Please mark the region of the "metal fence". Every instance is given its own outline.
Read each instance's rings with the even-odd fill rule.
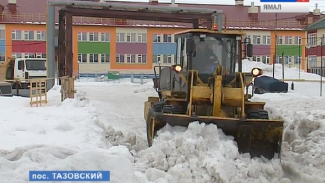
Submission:
[[[323,67],[324,68],[318,67],[311,67],[310,70],[311,73],[317,74],[321,76],[321,74],[324,78],[325,74],[325,68]]]
[[[122,73],[115,71],[100,71],[96,72],[87,72],[73,73],[76,77],[76,81],[79,82],[118,82],[122,80],[128,80],[132,83],[139,83],[143,84],[148,82],[152,82],[152,80],[155,76],[154,74],[138,73]],[[58,71],[56,71],[56,76],[58,76]]]

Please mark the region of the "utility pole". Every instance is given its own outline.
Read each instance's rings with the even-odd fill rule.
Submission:
[[[284,53],[282,50],[282,77],[284,83]]]
[[[324,33],[321,40],[321,71],[320,86],[320,96],[322,96],[322,84],[323,70],[323,46],[324,42],[323,44],[324,40]]]
[[[298,57],[299,69],[299,78],[300,80],[300,76],[301,64],[301,58],[302,60],[301,53],[301,47],[299,39],[299,37],[298,37],[299,51]]]
[[[273,61],[273,78],[275,78],[275,65],[277,57],[277,46],[278,42],[277,35],[277,12],[275,15],[275,22],[276,20],[275,25],[275,41],[276,39],[275,48],[275,53],[274,56],[275,54]]]

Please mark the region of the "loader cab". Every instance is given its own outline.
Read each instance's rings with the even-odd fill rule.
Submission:
[[[189,30],[175,35],[175,41],[177,44],[177,49],[175,61],[177,65],[181,66],[182,71],[185,75],[188,70],[197,70],[199,74],[199,78],[205,83],[207,82],[208,78],[212,76],[215,68],[220,64],[226,72],[227,75],[233,75],[237,72],[241,72],[242,70],[241,64],[242,60],[242,33],[221,33],[213,31],[207,30]],[[252,51],[252,46],[248,44],[246,53],[248,53],[247,56],[251,57]],[[236,63],[238,63],[238,68],[236,71]]]

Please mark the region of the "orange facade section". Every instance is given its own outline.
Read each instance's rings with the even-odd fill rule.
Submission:
[[[305,32],[303,31],[276,31],[277,36],[301,36],[302,38],[302,45],[300,45],[304,48],[306,43],[306,39]],[[272,65],[274,62],[274,57],[273,57],[275,53],[276,44],[275,31],[271,31],[271,35],[270,39],[274,41],[271,41],[271,50],[270,59]],[[301,49],[302,57],[301,55],[302,63],[302,68],[300,69],[304,70],[305,68],[305,49]]]
[[[12,45],[13,47],[12,38],[12,30],[26,30],[26,31],[30,30],[34,30],[45,31],[46,29],[46,25],[35,25],[17,24],[6,24],[5,32],[6,36],[6,54],[5,52],[6,62],[8,57],[12,57]]]

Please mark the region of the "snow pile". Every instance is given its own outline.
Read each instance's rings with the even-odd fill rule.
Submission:
[[[56,86],[48,93],[49,103],[41,107],[29,107],[30,98],[14,97],[0,97],[0,108],[1,112],[0,119],[0,180],[7,182],[28,182],[28,172],[32,170],[107,170],[111,171],[111,182],[117,183],[134,182],[134,171],[133,164],[134,160],[126,146],[112,146],[105,135],[107,130],[103,124],[99,122],[95,107],[89,101],[83,92],[77,92],[75,99],[67,99],[63,102],[60,101],[60,87]]]
[[[284,120],[284,134],[282,148],[282,166],[286,173],[292,176],[292,180],[298,179],[304,182],[325,182],[325,115],[325,99],[321,97],[317,97],[317,91],[311,92],[311,90],[316,88],[317,84],[313,83],[302,83],[298,85],[299,91],[292,91],[286,94],[271,94],[255,95],[253,99],[256,101],[266,101],[266,108],[269,112],[271,118],[279,118]],[[305,94],[299,94],[300,92]]]
[[[279,159],[268,160],[263,158],[255,158],[251,159],[249,154],[239,154],[237,146],[232,137],[226,135],[214,125],[210,125],[195,123],[191,123],[187,130],[180,127],[174,127],[166,126],[160,131],[152,147],[143,151],[138,154],[140,158],[136,163],[136,167],[143,167],[140,165],[146,165],[150,167],[146,172],[146,177],[137,177],[143,181],[147,180],[154,182],[185,183],[196,182],[208,182],[206,183],[221,182],[238,183],[251,182],[262,183],[270,182],[274,183],[279,182],[291,182],[289,179],[283,178],[283,173]]]
[[[12,151],[0,151],[0,178],[2,181],[15,183],[28,182],[28,172],[32,170],[48,170],[52,171],[59,170],[107,170],[111,171],[111,182],[116,183],[133,183],[134,181],[133,165],[128,156],[123,156],[123,153],[115,154],[119,150],[115,149],[113,153],[108,150],[96,148],[89,150],[82,151],[78,148],[63,146],[65,147],[57,146],[43,146],[27,146],[22,148],[18,148]],[[125,152],[125,149],[121,148],[119,149]]]
[[[285,66],[284,69],[284,78],[287,79],[297,79],[316,80],[320,80],[320,75],[315,74],[311,73],[308,73],[302,70],[300,70],[300,79],[299,76],[299,69],[297,68],[290,68]],[[251,61],[244,59],[242,62],[242,68],[243,72],[251,72],[252,69],[256,67],[262,69],[264,75],[273,76],[273,65],[265,64],[261,62]],[[275,78],[280,79],[282,79],[282,65],[280,64],[275,64]]]

